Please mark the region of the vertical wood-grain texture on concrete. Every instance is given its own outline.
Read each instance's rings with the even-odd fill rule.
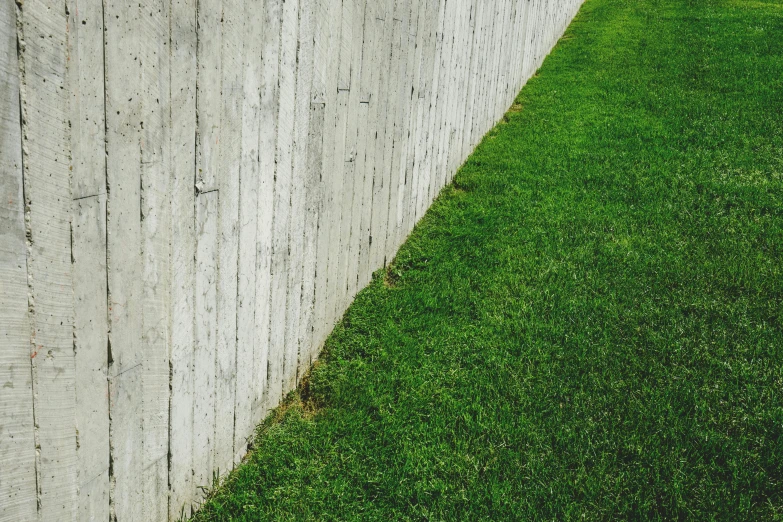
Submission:
[[[37,512],[36,469],[36,446],[33,422],[33,396],[31,376],[31,324],[28,312],[29,298],[22,155],[22,132],[20,112],[19,67],[17,52],[16,6],[11,1],[3,1],[0,5],[0,418],[2,422],[0,433],[0,521],[36,520]]]
[[[293,389],[315,359],[332,328],[375,271],[389,263],[431,203],[487,131],[493,127],[576,14],[582,0],[158,0],[0,1],[0,415],[0,521],[114,520],[118,522],[175,520],[193,514],[207,491],[246,455],[256,425]]]
[[[17,13],[22,134],[24,190],[28,255],[27,261],[30,320],[30,358],[32,366],[32,384],[39,514],[43,520],[74,520],[78,518],[77,494],[78,490],[76,409],[76,384],[74,342],[74,297],[71,264],[71,137],[69,93],[72,87],[68,73],[68,19],[64,4],[48,0],[33,0],[24,3]]]
[[[76,375],[76,415],[79,501],[78,518],[84,520],[105,520],[109,518],[109,425],[107,329],[108,323],[106,264],[106,174],[104,92],[103,27],[102,3],[94,0],[72,0],[68,2],[69,22],[69,66],[72,181],[72,251],[74,307],[74,344]]]
[[[193,473],[194,419],[194,373],[196,250],[196,193],[194,188],[196,153],[196,89],[197,27],[196,12],[197,0],[171,0],[169,69],[170,75],[170,105],[168,109],[170,152],[168,175],[170,180],[170,264],[168,268],[170,285],[170,315],[168,319],[170,342],[169,442],[169,499],[168,504],[169,518],[174,520],[190,515],[196,491]]]

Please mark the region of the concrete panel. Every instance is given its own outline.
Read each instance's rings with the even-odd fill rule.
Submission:
[[[194,373],[195,284],[196,278],[195,254],[196,250],[195,174],[196,154],[196,57],[197,43],[196,20],[196,0],[171,0],[171,49],[170,53],[171,95],[170,127],[171,131],[171,249],[170,282],[171,287],[170,346],[171,373],[170,377],[169,474],[170,491],[169,517],[174,520],[191,514],[192,503],[196,496],[196,486],[193,479]]]
[[[21,78],[21,104],[24,189],[28,246],[28,285],[32,336],[31,343],[32,379],[34,399],[35,442],[37,462],[39,515],[42,520],[76,520],[78,513],[78,493],[76,413],[76,381],[73,342],[74,312],[71,255],[71,186],[69,105],[68,60],[68,19],[62,5],[43,0],[26,1],[18,12],[18,35]]]
[[[0,432],[0,513],[0,521],[36,520],[37,512],[35,437],[33,423],[33,394],[30,368],[31,342],[31,326],[29,314],[28,278],[22,155],[22,131],[20,111],[19,70],[17,44],[16,8],[12,2],[2,2],[0,6],[0,346],[0,416],[3,420]]]

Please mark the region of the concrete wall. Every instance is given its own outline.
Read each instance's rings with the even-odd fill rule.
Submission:
[[[431,202],[482,137],[502,115],[572,19],[582,0],[159,0],[0,0],[0,521],[117,520],[121,522],[175,519],[190,513],[214,478],[230,471],[244,455],[255,425],[294,388],[357,291],[392,257]]]

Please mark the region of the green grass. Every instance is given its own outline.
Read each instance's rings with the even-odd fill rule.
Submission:
[[[327,352],[303,391],[260,429],[255,452],[202,509],[196,520],[772,520],[783,520],[783,5],[782,1],[698,0],[589,0],[563,40],[518,97],[520,107],[488,135],[416,229],[390,269],[361,293],[327,343]]]

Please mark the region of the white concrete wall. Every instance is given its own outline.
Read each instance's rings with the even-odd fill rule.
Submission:
[[[156,521],[190,514],[215,476],[225,476],[243,457],[255,425],[290,392],[316,357],[329,331],[374,271],[390,261],[431,202],[482,137],[498,121],[578,10],[581,0],[323,0],[0,0],[0,522],[85,520]]]

